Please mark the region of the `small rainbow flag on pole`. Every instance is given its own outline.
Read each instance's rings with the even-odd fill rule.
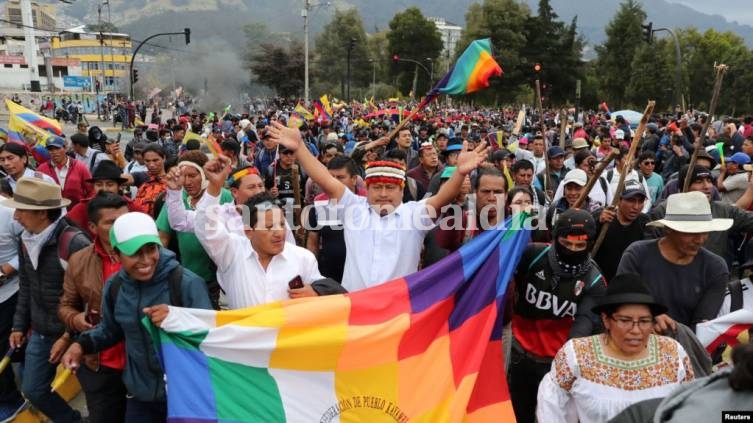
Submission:
[[[490,38],[472,41],[451,69],[437,84],[419,104],[420,110],[440,94],[455,95],[469,94],[488,87],[490,77],[495,76],[501,76],[503,72],[502,68],[495,60],[492,55]]]
[[[522,224],[527,215],[520,214],[507,219],[502,228],[487,230],[441,261],[421,271],[372,288],[348,294],[274,302],[248,309],[224,311],[202,310],[171,307],[160,331],[144,319],[159,350],[168,384],[168,420],[173,423],[233,421],[241,422],[468,422],[515,422],[504,369],[502,341],[502,310],[508,283],[531,234]]]

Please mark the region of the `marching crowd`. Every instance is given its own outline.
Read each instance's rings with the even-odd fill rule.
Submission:
[[[747,278],[740,286],[742,303],[727,282],[746,276],[753,263],[747,234],[753,232],[753,116],[710,123],[706,144],[687,168],[707,116],[701,113],[651,116],[642,138],[624,118],[591,111],[560,123],[556,112],[534,113],[508,109],[459,110],[439,108],[406,125],[388,116],[366,120],[356,106],[345,106],[328,119],[289,126],[294,103],[281,103],[261,113],[238,116],[190,112],[164,122],[158,112],[125,143],[81,122],[75,135],[46,139],[47,161],[33,154],[33,142],[0,144],[0,336],[23,367],[20,387],[10,366],[0,374],[0,421],[9,421],[30,404],[56,422],[166,422],[165,384],[159,357],[141,320],[146,315],[158,326],[170,312],[167,305],[209,309],[240,309],[280,300],[360,291],[429,266],[514,214],[526,212],[532,238],[517,267],[505,310],[508,384],[518,422],[574,422],[643,421],[655,413],[666,421],[681,421],[678,416],[695,416],[694,421],[718,421],[718,410],[752,410],[753,351],[748,344],[733,353],[734,367],[711,374],[712,360],[694,336],[696,325],[743,307],[753,309],[753,286]],[[49,388],[59,363],[75,370],[86,397],[88,416],[83,416]],[[601,231],[607,234],[595,249]]]

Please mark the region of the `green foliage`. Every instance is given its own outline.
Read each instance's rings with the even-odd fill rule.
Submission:
[[[362,20],[356,8],[345,10],[337,10],[332,19],[316,39],[316,62],[312,69],[314,76],[318,79],[337,84],[338,88],[336,92],[340,94],[340,87],[345,85],[347,78],[347,53],[351,40],[355,40],[351,54],[351,87],[365,87],[371,82],[372,74],[372,67],[370,61],[369,46]]]
[[[432,61],[436,61],[443,48],[441,36],[434,23],[426,19],[418,8],[412,7],[395,15],[389,24],[390,30],[387,34],[388,45],[390,58],[395,54],[399,55],[401,59],[408,59],[420,62],[426,69],[430,69]],[[408,93],[412,88],[415,70],[417,65],[411,62],[400,62],[391,64],[390,75],[396,82],[402,93]],[[418,75],[417,96],[423,95],[431,88],[428,74],[424,70],[419,68]]]
[[[303,45],[299,42],[292,42],[288,48],[265,43],[259,45],[259,51],[251,57],[250,69],[256,77],[256,81],[275,90],[278,95],[285,96],[298,96],[302,94],[303,88],[304,60]]]
[[[604,44],[596,47],[598,58],[598,72],[601,86],[607,96],[610,106],[619,109],[625,105],[626,89],[630,81],[632,71],[630,66],[637,50],[643,41],[641,25],[647,16],[639,3],[635,0],[627,0],[621,4],[616,16],[608,23],[606,29],[607,39]]]
[[[631,75],[626,92],[626,101],[637,109],[644,106],[648,100],[656,100],[655,111],[673,109],[674,97],[674,87],[675,63],[674,44],[665,39],[650,44],[643,44],[639,46],[630,65]]]

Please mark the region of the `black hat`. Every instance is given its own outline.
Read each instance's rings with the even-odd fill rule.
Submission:
[[[640,304],[648,306],[654,316],[666,313],[667,309],[664,305],[657,303],[640,276],[636,274],[622,274],[616,276],[608,283],[606,295],[598,299],[596,305],[591,308],[594,313],[599,314],[605,307],[629,304]]]
[[[690,184],[691,184],[702,178],[712,178],[710,170],[704,166],[699,165],[695,165],[691,174],[691,179]],[[678,176],[678,185],[681,190],[684,185],[685,179],[689,166],[690,165],[684,165],[680,170]]]
[[[574,235],[586,235],[589,242],[594,242],[596,234],[596,225],[592,215],[584,210],[571,208],[558,215],[557,221],[554,227],[554,237]]]
[[[514,158],[515,156],[513,152],[512,154],[509,150],[505,149],[499,149],[492,154],[492,162],[497,162],[501,161],[505,159]]]
[[[112,160],[102,160],[96,167],[91,178],[86,180],[85,182],[90,183],[100,180],[111,180],[116,181],[120,186],[128,181],[122,177],[122,171]]]
[[[463,145],[463,141],[461,137],[454,137],[449,140],[446,149],[441,153],[444,155],[449,155],[449,153],[454,152],[458,152],[462,150]]]

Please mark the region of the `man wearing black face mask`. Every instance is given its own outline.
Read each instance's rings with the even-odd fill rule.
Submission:
[[[593,218],[588,212],[578,209],[568,209],[560,214],[553,231],[553,244],[530,243],[519,262],[514,277],[514,287],[512,321],[512,337],[508,383],[516,418],[519,423],[533,423],[535,419],[536,399],[539,382],[550,369],[555,354],[569,338],[591,336],[599,326],[598,316],[591,311],[595,298],[604,295],[606,291],[605,281],[597,265],[591,258],[589,253],[596,236],[596,226]]]

